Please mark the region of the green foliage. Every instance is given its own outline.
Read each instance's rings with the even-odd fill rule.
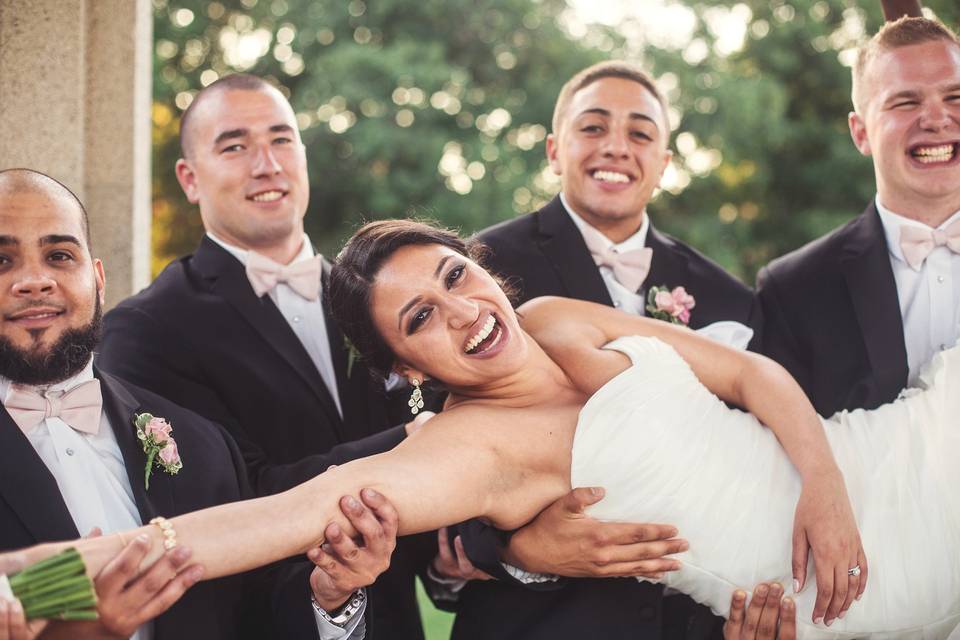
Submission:
[[[537,207],[554,193],[558,184],[545,169],[544,142],[558,89],[574,72],[602,58],[640,58],[660,79],[678,113],[674,135],[677,175],[650,207],[658,225],[697,246],[748,281],[763,263],[844,222],[863,208],[874,192],[872,166],[851,144],[845,124],[849,105],[849,70],[837,59],[865,31],[872,34],[882,21],[878,0],[702,1],[689,7],[697,17],[692,42],[660,43],[658,26],[627,20],[613,28],[591,26],[574,38],[565,27],[564,0],[350,0],[244,0],[227,4],[197,0],[155,0],[154,159],[155,268],[195,247],[201,228],[195,211],[183,198],[174,176],[177,120],[191,93],[216,77],[240,69],[272,78],[289,91],[308,149],[311,183],[307,230],[324,253],[331,254],[362,219],[410,215],[430,217],[470,232]],[[717,19],[729,14],[747,18],[747,35],[741,49],[721,54],[724,31]],[[929,0],[925,4],[947,23],[956,26],[960,11],[953,0]],[[260,56],[239,60],[231,43],[239,40]]]

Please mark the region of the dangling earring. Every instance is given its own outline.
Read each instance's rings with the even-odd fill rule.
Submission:
[[[412,414],[415,415],[425,406],[422,397],[422,393],[420,387],[421,382],[415,378],[411,378],[410,383],[413,387],[413,391],[409,400],[408,401],[408,405]]]

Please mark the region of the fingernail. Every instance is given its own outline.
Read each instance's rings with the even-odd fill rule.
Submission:
[[[135,541],[139,544],[145,544],[149,543],[149,539],[150,540],[148,535],[144,533],[143,533],[136,536]]]
[[[824,624],[828,627],[830,627],[834,621],[834,619],[830,619],[826,621],[825,622]]]
[[[199,565],[188,570],[187,579],[192,582],[198,582],[202,578],[204,571],[204,567]]]
[[[364,489],[363,491],[368,499],[375,499],[379,498],[379,493],[372,489]]]
[[[774,583],[770,588],[770,594],[779,597],[782,591],[782,586],[778,583]]]
[[[19,600],[13,600],[9,606],[10,613],[14,616],[18,616],[22,614],[23,609],[21,604]]]
[[[689,550],[689,542],[684,540],[680,543],[678,547],[680,551],[685,551]]]
[[[739,601],[740,600],[745,600],[746,598],[746,594],[745,592],[741,590],[737,590],[734,594],[734,598]]]
[[[861,599],[863,594],[861,593],[859,593],[855,598],[858,602]]]
[[[838,618],[842,620],[845,617],[846,611],[842,611],[838,614]]]
[[[782,608],[786,611],[792,610],[794,606],[794,602],[792,598],[787,597],[782,600]]]
[[[604,489],[600,487],[591,487],[590,490],[591,494],[598,497],[602,497],[604,494]]]
[[[823,617],[817,617],[813,619],[814,623],[815,624],[819,624],[823,622]]]
[[[762,584],[757,586],[755,590],[755,594],[762,597],[765,597],[768,591],[768,588],[766,584]]]
[[[674,537],[679,534],[678,533],[678,529],[674,528],[670,528],[669,530],[668,528],[668,536],[670,537]]]
[[[793,581],[793,590],[794,594],[796,594],[800,592],[800,580],[795,578]]]
[[[346,497],[346,505],[349,509],[354,510],[359,510],[359,504],[357,500],[351,496]]]
[[[678,570],[682,568],[682,563],[679,561],[675,561],[672,566],[672,570]]]
[[[192,550],[188,547],[183,546],[179,546],[174,549],[173,554],[173,559],[178,562],[184,562],[189,559],[192,555]]]

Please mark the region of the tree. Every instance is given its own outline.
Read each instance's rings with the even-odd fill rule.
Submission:
[[[155,0],[154,160],[155,270],[175,256],[192,251],[202,230],[196,212],[183,198],[173,175],[179,114],[200,87],[231,71],[248,71],[274,79],[291,97],[308,151],[312,189],[306,225],[313,241],[330,256],[362,219],[409,215],[431,217],[469,232],[537,207],[554,194],[559,184],[546,167],[543,150],[553,105],[562,83],[582,67],[607,57],[636,59],[652,70],[673,104],[675,167],[650,209],[658,225],[698,247],[749,282],[762,264],[847,220],[862,209],[874,192],[871,163],[853,148],[846,129],[850,84],[848,63],[853,45],[883,23],[878,0],[703,1],[688,7],[669,0],[660,1],[670,15],[689,22],[689,32],[678,39],[665,36],[678,30],[642,21],[647,12],[612,26],[578,24],[563,0],[376,0],[243,0],[233,5],[197,0]],[[926,5],[948,24],[956,25],[960,10],[951,0],[929,0]]]

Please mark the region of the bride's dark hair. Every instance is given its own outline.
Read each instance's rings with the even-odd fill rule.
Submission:
[[[367,365],[377,373],[387,376],[394,364],[395,356],[374,326],[370,306],[371,291],[374,280],[385,262],[398,250],[406,246],[435,244],[444,246],[481,264],[485,248],[480,242],[465,241],[455,232],[430,223],[398,219],[371,222],[363,226],[353,235],[340,252],[332,269],[328,290],[329,306],[340,329],[359,352]]]

